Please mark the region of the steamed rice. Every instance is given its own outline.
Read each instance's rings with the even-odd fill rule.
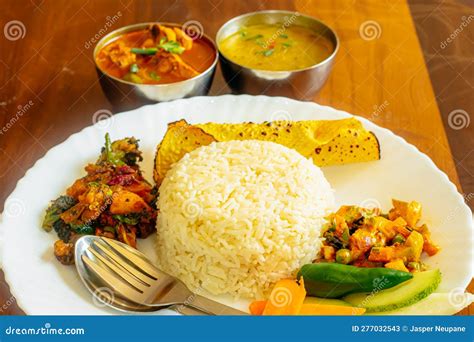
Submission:
[[[261,298],[268,295],[274,283],[280,279],[294,276],[301,266],[312,261],[316,256],[321,246],[320,231],[325,216],[334,206],[333,191],[319,168],[292,149],[270,142],[247,140],[214,143],[197,149],[187,154],[169,170],[159,190],[157,230],[158,241],[157,248],[160,269],[177,277],[193,290],[203,289],[217,295],[227,293],[237,296],[251,298]]]

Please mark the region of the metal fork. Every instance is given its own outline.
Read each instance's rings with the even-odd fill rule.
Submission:
[[[178,279],[163,272],[153,265],[144,254],[125,244],[108,238],[93,236],[86,236],[79,239],[76,244],[76,265],[79,269],[83,268],[81,278],[90,278],[99,278],[92,281],[99,280],[116,294],[132,302],[143,305],[166,308],[172,306],[177,307],[181,306],[193,308],[211,315],[246,315],[246,313],[214,301],[192,292]]]

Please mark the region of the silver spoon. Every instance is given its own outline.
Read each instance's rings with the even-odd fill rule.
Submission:
[[[157,307],[142,305],[138,304],[128,301],[113,294],[106,288],[102,287],[97,287],[94,283],[90,282],[88,278],[81,278],[87,289],[91,292],[94,297],[104,305],[125,313],[147,313],[154,312],[164,309]],[[207,315],[207,314],[199,310],[181,305],[179,306],[171,306],[168,308],[184,315],[192,315],[194,316]]]
[[[95,236],[85,236],[76,241],[75,252],[75,264],[81,278],[88,289],[104,303],[121,311],[146,312],[154,311],[165,308],[171,308],[183,314],[208,314],[245,315],[245,313],[193,293],[179,280],[159,270],[148,260],[146,256],[129,246],[114,240]]]
[[[91,293],[101,304],[125,313],[146,313],[155,312],[166,308],[137,304],[120,297],[116,295],[99,280],[93,275],[87,274],[87,270],[85,270],[83,266],[77,266],[82,264],[82,262],[78,263],[78,258],[76,258],[76,268],[81,279],[86,287]],[[181,305],[167,307],[170,309],[184,315],[193,315],[195,316],[204,315],[208,314],[194,308]],[[87,248],[87,238],[81,241],[80,245],[76,244],[75,251],[75,255],[77,255],[85,248]]]

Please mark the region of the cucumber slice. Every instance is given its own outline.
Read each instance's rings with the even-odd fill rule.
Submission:
[[[309,296],[305,298],[304,303],[309,304],[331,305],[346,306],[353,306],[348,303],[342,300],[338,299],[333,299],[314,297]]]
[[[391,311],[414,304],[427,296],[436,290],[441,280],[441,274],[439,269],[415,273],[412,279],[398,285],[394,287],[377,292],[367,293],[356,293],[345,296],[343,300],[354,306],[359,307],[366,308],[367,312],[380,312]]]

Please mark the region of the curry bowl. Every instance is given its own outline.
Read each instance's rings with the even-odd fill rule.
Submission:
[[[297,12],[276,10],[267,10],[245,14],[234,18],[225,23],[218,31],[216,38],[222,72],[227,83],[235,93],[262,94],[279,96],[291,94],[293,98],[310,101],[324,84],[331,71],[335,57],[339,48],[339,40],[337,35],[329,26],[314,18]]]
[[[126,26],[111,32],[100,40],[94,49],[93,56],[101,87],[110,102],[122,108],[134,108],[144,104],[166,101],[195,96],[207,95],[213,79],[218,59],[217,49],[212,39],[201,32],[187,32],[183,25],[175,23],[158,23],[148,22]],[[179,34],[187,36],[185,40],[180,41]],[[190,44],[190,48],[183,47]],[[151,46],[146,49],[142,46]],[[157,40],[149,42],[153,38]],[[196,62],[192,66],[190,62]]]

